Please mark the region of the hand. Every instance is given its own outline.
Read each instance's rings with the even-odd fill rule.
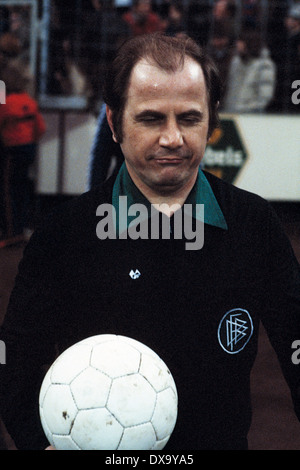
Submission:
[[[56,450],[53,446],[49,445],[51,446],[49,446],[44,450]]]

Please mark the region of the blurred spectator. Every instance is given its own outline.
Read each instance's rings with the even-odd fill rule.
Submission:
[[[260,0],[243,0],[242,3],[242,26],[241,24],[242,29],[247,29],[249,28],[256,29],[259,27],[260,19]]]
[[[199,0],[190,0],[188,7],[187,14],[187,32],[189,36],[193,39],[200,45],[205,47],[207,45],[211,31],[212,25],[212,13],[211,2],[208,0],[199,2]]]
[[[82,0],[82,8],[74,8],[74,2],[68,0],[63,3],[58,1],[52,3],[50,41],[48,60],[48,75],[47,90],[49,94],[58,95],[62,94],[66,95],[85,95],[89,100],[90,108],[97,112],[101,98],[102,78],[104,76],[107,65],[114,55],[115,51],[123,40],[129,36],[129,29],[126,23],[121,19],[118,9],[112,6],[112,0]]]
[[[114,56],[116,50],[123,41],[129,36],[130,32],[126,22],[121,18],[116,9],[112,6],[112,2],[107,0],[91,0],[90,4],[90,8],[85,10],[82,20],[81,46],[80,57],[81,69],[86,70],[87,75],[92,91],[92,95],[91,100],[96,102],[101,99],[102,78],[104,76],[107,66]]]
[[[219,70],[220,74],[222,78],[223,86],[222,95],[226,94],[226,89],[228,80],[228,76],[229,68],[231,61],[233,53],[233,46],[234,42],[232,36],[222,24],[216,24],[211,37],[207,48],[208,52],[215,62]],[[221,102],[220,111],[222,110],[222,100]]]
[[[32,76],[30,72],[28,64],[26,65],[21,57],[22,47],[21,43],[19,39],[15,34],[10,32],[5,32],[0,37],[0,70],[4,68],[8,63],[12,66],[21,70],[25,81],[26,79],[26,91],[29,93],[33,93],[34,85],[34,81]]]
[[[0,51],[3,59],[12,61],[18,58],[21,52],[21,45],[20,41],[16,35],[10,32],[5,32],[7,33],[3,33],[0,37]]]
[[[218,0],[214,2],[213,12],[213,16],[215,21],[225,21],[229,18],[230,19],[234,17],[236,10],[236,4],[235,0]]]
[[[47,59],[47,93],[50,95],[60,95],[66,93],[67,84],[69,80],[68,75],[66,64],[64,48],[64,41],[67,40],[64,32],[55,24],[51,24],[49,35],[49,47]]]
[[[57,68],[54,73],[54,77],[59,84],[60,90],[64,95],[83,95],[87,97],[91,96],[91,88],[88,81],[86,72],[85,72],[81,62],[74,52],[74,47],[72,41],[67,38],[62,38],[61,45],[61,52],[59,61],[60,67]]]
[[[166,20],[166,29],[165,31],[167,35],[175,36],[177,35],[186,34],[187,28],[185,19],[184,10],[182,3],[178,1],[172,1],[169,5],[168,14]]]
[[[161,19],[166,20],[168,16],[170,4],[172,3],[172,0],[152,0],[151,4],[152,6],[153,11],[158,14]]]
[[[212,19],[213,25],[220,25],[225,29],[227,34],[236,34],[236,5],[234,0],[217,0],[214,5],[212,13],[213,17]]]
[[[51,16],[51,23],[55,25],[55,27],[61,29],[64,33],[66,37],[74,39],[78,33],[83,20],[85,10],[89,10],[91,7],[91,0],[80,0],[80,9],[78,6],[78,1],[70,0],[50,0]]]
[[[20,41],[22,49],[22,53],[27,56],[27,60],[29,59],[28,54],[29,49],[30,31],[30,23],[29,8],[20,6],[13,6],[9,8],[9,31],[16,35]]]
[[[2,192],[1,199],[2,231],[5,238],[23,236],[24,229],[28,227],[28,211],[31,193],[28,172],[29,168],[34,162],[36,154],[38,140],[45,131],[45,123],[39,111],[36,101],[25,92],[26,80],[20,70],[7,63],[5,68],[0,72],[0,78],[6,84],[6,104],[0,105],[0,138],[2,147],[1,164],[1,185]]]
[[[89,167],[87,189],[93,189],[104,182],[112,173],[116,176],[124,160],[124,158],[119,144],[114,142],[106,117],[106,105],[103,104],[100,111],[97,122],[97,127],[93,144],[91,150],[89,160]]]
[[[80,59],[80,55],[77,50],[75,52],[74,44],[80,31],[78,29],[78,8],[73,9],[70,0],[65,0],[63,5],[57,1],[51,1],[51,18],[49,32],[49,43],[47,61],[47,93],[50,95],[70,95],[78,91],[82,93],[86,87],[88,90],[88,85],[82,82],[86,82],[86,74],[82,71],[84,68],[81,64]],[[74,82],[78,78],[79,84]],[[75,80],[73,75],[77,75]]]
[[[285,65],[284,70],[283,94],[285,98],[284,110],[291,112],[300,112],[299,106],[292,105],[291,96],[291,86],[294,81],[300,79],[300,4],[295,5],[290,8],[285,19],[285,25],[287,32]]]
[[[284,65],[286,58],[286,48],[287,32],[284,23],[288,8],[288,0],[282,0],[279,2],[276,0],[270,0],[269,5],[267,27],[265,33],[266,40],[271,56],[275,63],[276,67],[276,87],[273,99],[268,106],[268,112],[282,112],[283,108],[283,93],[284,71]]]
[[[9,15],[8,8],[3,6],[0,6],[0,35],[3,33],[7,32],[9,29]]]
[[[260,112],[264,111],[271,100],[273,96],[276,82],[276,73],[275,66],[266,47],[262,47],[261,39],[259,33],[252,31],[244,31],[236,42],[236,51],[231,61],[228,76],[226,93],[224,98],[223,111],[230,113],[241,113]]]
[[[131,33],[133,36],[150,33],[158,31],[165,31],[165,23],[160,16],[153,11],[152,8],[151,0],[133,0],[132,7],[130,10],[123,15],[123,18],[129,26]]]

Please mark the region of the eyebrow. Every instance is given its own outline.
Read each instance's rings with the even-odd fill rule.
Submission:
[[[150,109],[146,109],[135,115],[135,119],[138,120],[142,120],[143,118],[151,116],[151,117],[155,117],[161,119],[165,117],[165,114],[159,111],[154,110]],[[194,109],[190,109],[188,110],[178,114],[178,118],[194,117],[199,119],[203,119],[203,114],[201,111]]]
[[[136,120],[140,120],[144,118],[145,117],[151,116],[153,117],[162,118],[165,116],[164,113],[150,109],[146,109],[136,114],[135,117]]]
[[[195,109],[191,109],[179,114],[179,117],[182,118],[189,117],[193,117],[201,119],[203,119],[203,112],[200,111]]]

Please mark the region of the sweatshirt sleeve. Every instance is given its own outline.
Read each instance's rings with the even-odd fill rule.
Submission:
[[[26,248],[21,262],[4,321],[0,331],[0,339],[4,342],[6,349],[6,364],[0,365],[0,414],[3,421],[16,446],[20,450],[28,449],[35,450],[44,449],[48,444],[42,429],[39,418],[38,399],[40,386],[48,366],[52,363],[55,357],[55,331],[60,312],[57,266],[55,253],[52,247],[55,240],[55,232],[40,231],[34,234]]]
[[[298,418],[300,421],[300,366],[292,360],[293,352],[293,343],[300,340],[300,268],[290,243],[282,227],[279,219],[271,207],[269,215],[269,223],[266,252],[266,266],[267,272],[265,296],[265,308],[262,317],[262,322],[266,330],[271,343],[275,351],[285,378],[289,386],[294,405],[295,411]]]

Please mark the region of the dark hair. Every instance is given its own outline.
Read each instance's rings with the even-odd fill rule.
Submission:
[[[239,40],[245,43],[247,50],[248,53],[250,57],[258,57],[260,56],[263,45],[261,36],[259,32],[255,30],[250,29],[246,29],[239,35],[238,40]]]
[[[215,127],[219,125],[218,109],[221,93],[221,84],[217,68],[212,60],[197,43],[187,36],[181,37],[173,37],[167,36],[161,33],[153,33],[135,37],[128,40],[120,47],[108,70],[104,81],[103,96],[104,101],[112,111],[112,118],[114,130],[118,142],[122,143],[122,122],[124,109],[126,102],[129,83],[131,73],[135,65],[143,58],[147,58],[153,61],[164,70],[174,72],[183,66],[185,57],[187,56],[193,59],[201,66],[205,78],[209,111],[209,129],[208,133],[210,136]]]

